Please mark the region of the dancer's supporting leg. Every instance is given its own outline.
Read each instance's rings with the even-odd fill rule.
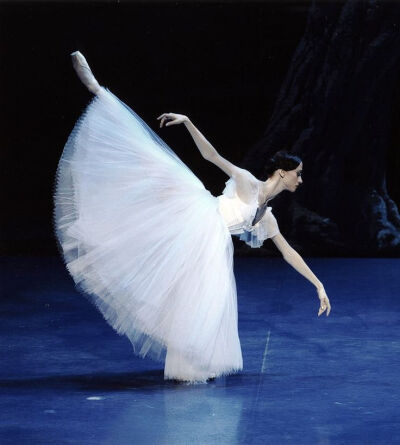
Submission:
[[[93,94],[97,94],[101,87],[95,78],[85,58],[79,51],[74,51],[71,55],[73,66],[79,78],[82,82]]]

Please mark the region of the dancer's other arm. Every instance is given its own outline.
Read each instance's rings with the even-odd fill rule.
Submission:
[[[160,120],[160,129],[166,120],[169,120],[165,125],[167,126],[177,124],[184,123],[186,127],[191,135],[201,154],[205,159],[211,162],[225,172],[229,177],[233,177],[236,180],[238,196],[245,202],[251,202],[254,195],[254,188],[257,188],[256,180],[250,172],[235,165],[220,155],[217,151],[211,144],[190,120],[187,116],[174,113],[164,113],[156,119]]]
[[[296,250],[291,247],[281,233],[279,233],[271,238],[276,246],[282,254],[284,259],[298,272],[310,281],[316,287],[320,301],[320,306],[318,316],[320,316],[327,309],[326,315],[328,316],[331,310],[331,306],[323,285],[310,269]]]
[[[235,176],[241,169],[222,157],[206,138],[204,136],[194,125],[187,116],[174,113],[164,113],[156,119],[160,120],[160,129],[166,120],[169,121],[164,125],[166,126],[184,123],[197,146],[202,156],[207,160],[213,163],[224,171],[229,177]]]

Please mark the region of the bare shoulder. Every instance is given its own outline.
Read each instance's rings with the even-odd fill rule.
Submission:
[[[233,172],[232,178],[235,180],[236,186],[236,190],[239,197],[242,201],[248,204],[254,202],[254,197],[258,195],[258,186],[257,182],[252,174],[248,171],[240,167],[236,167]]]
[[[253,185],[257,185],[259,181],[255,177],[252,173],[245,169],[238,167],[236,167],[233,172],[233,176],[236,181],[247,182],[245,183],[250,183]]]

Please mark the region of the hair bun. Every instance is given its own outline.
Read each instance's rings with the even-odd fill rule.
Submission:
[[[285,149],[283,149],[276,152],[273,156],[268,159],[264,168],[264,172],[263,177],[267,178],[271,176],[276,170],[281,169],[288,171],[295,169],[302,162],[300,158],[296,155],[292,154]]]

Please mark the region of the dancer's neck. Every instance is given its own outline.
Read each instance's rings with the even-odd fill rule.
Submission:
[[[281,192],[286,189],[284,184],[278,172],[275,172],[273,176],[269,177],[266,181],[261,181],[260,180],[261,184],[262,195],[264,198],[263,202],[271,200],[275,197]]]

